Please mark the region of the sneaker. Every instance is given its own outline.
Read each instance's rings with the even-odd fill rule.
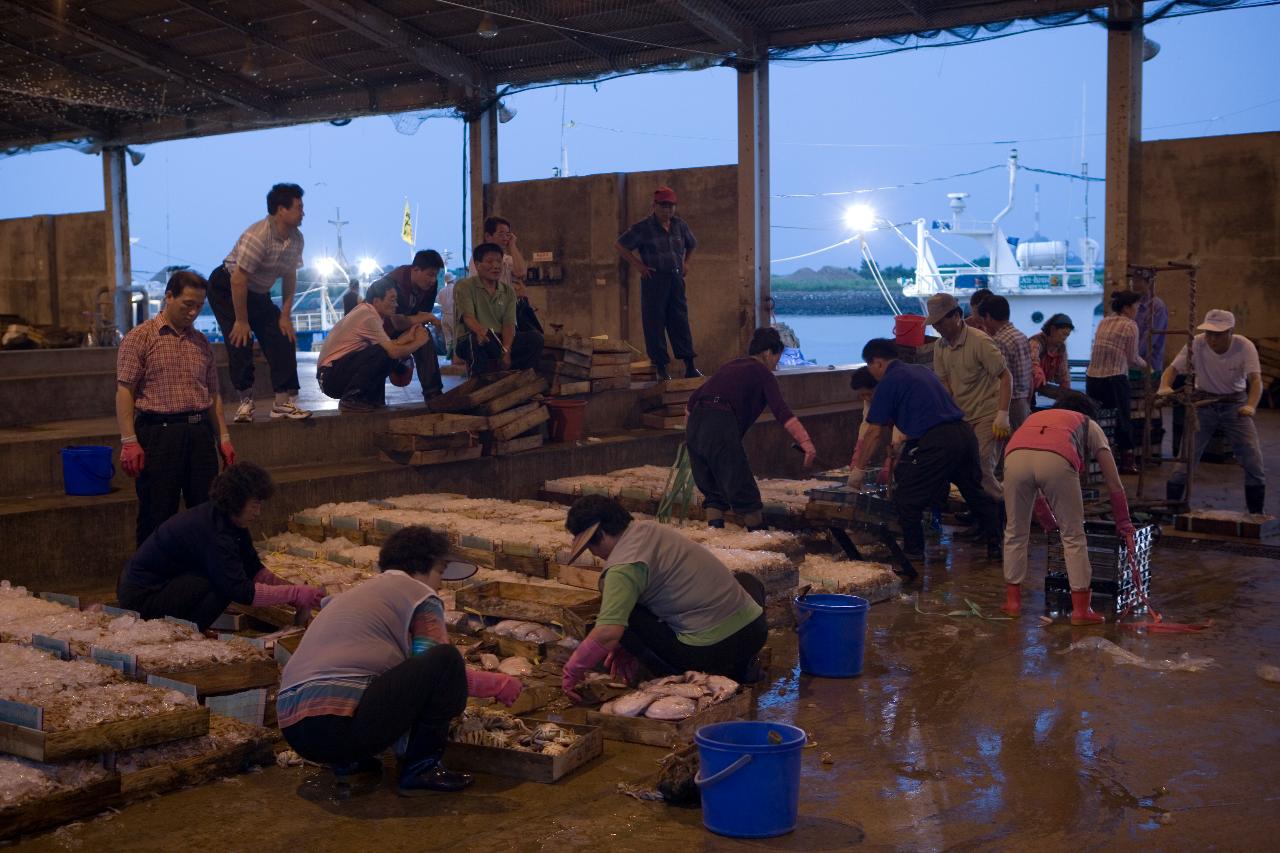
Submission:
[[[473,783],[473,775],[459,771],[451,771],[447,769],[435,759],[429,759],[407,769],[400,777],[397,789],[398,794],[405,797],[418,796],[434,791],[447,792],[460,791]]]
[[[350,398],[342,398],[339,402],[339,411],[343,413],[368,413],[374,411],[377,407],[372,403],[361,398],[354,397]]]
[[[294,398],[290,398],[283,404],[279,403],[273,404],[270,414],[271,419],[295,419],[297,420],[309,418],[312,413],[297,406]]]
[[[255,402],[252,397],[242,399],[238,407],[234,418],[234,422],[239,423],[245,423],[252,422],[254,418],[255,408]]]

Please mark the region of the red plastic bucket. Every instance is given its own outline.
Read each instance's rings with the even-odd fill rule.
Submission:
[[[903,314],[895,316],[894,334],[896,343],[903,346],[914,347],[922,346],[925,341],[925,317],[912,314]]]
[[[549,438],[550,442],[569,443],[579,440],[582,436],[585,413],[586,400],[564,399],[550,399],[546,401],[549,417]]]

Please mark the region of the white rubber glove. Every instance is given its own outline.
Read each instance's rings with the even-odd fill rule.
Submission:
[[[1007,439],[1012,433],[1008,411],[998,411],[995,416],[992,427],[992,432],[995,438],[1002,440]]]
[[[1166,397],[1175,393],[1175,390],[1170,386],[1163,384],[1161,384],[1156,392],[1157,396]]]

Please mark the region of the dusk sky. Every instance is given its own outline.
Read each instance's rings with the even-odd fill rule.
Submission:
[[[1075,173],[1080,169],[1082,108],[1085,126],[1084,151],[1092,175],[1104,176],[1105,31],[1091,24],[1024,34],[985,43],[911,51],[878,58],[816,63],[775,62],[772,66],[772,192],[776,195],[829,192],[907,183],[1000,165],[1015,146],[1024,165]],[[461,251],[463,123],[448,117],[429,118],[413,135],[400,134],[389,117],[370,117],[342,127],[319,124],[142,146],[147,159],[128,173],[134,276],[143,280],[166,264],[189,264],[205,274],[224,256],[244,228],[265,214],[264,192],[275,181],[296,181],[305,188],[307,261],[334,249],[334,210],[341,207],[346,253],[351,262],[368,254],[383,264],[408,261],[408,247],[397,239],[404,199],[421,211],[418,247]],[[501,178],[515,180],[550,177],[560,161],[563,112],[571,175],[724,164],[736,161],[734,71],[719,70],[641,75],[600,84],[550,88],[510,96],[506,102],[518,115],[500,129]],[[1275,44],[1280,7],[1230,10],[1157,22],[1146,32],[1163,50],[1144,67],[1144,139],[1280,130],[1280,65]],[[102,209],[101,159],[68,150],[0,158],[0,218]],[[997,171],[905,189],[883,189],[857,198],[894,222],[947,216],[946,192],[968,191],[971,215],[988,218],[1005,202],[1006,173]],[[849,235],[840,218],[850,199],[774,198],[773,258],[781,259],[823,248]],[[1031,235],[1033,184],[1040,183],[1043,234],[1075,240],[1082,233],[1083,185],[1063,178],[1023,173],[1008,234]],[[861,262],[851,245],[803,259],[775,263],[774,272]],[[881,263],[910,262],[908,254],[892,235],[878,234],[870,242]],[[1102,241],[1103,187],[1090,188],[1091,235]],[[697,198],[681,198],[683,209],[696,208]]]

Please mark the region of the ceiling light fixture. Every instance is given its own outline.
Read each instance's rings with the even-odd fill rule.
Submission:
[[[499,34],[499,29],[489,13],[485,12],[477,28],[476,33],[479,36],[486,39],[491,39],[496,38]]]

